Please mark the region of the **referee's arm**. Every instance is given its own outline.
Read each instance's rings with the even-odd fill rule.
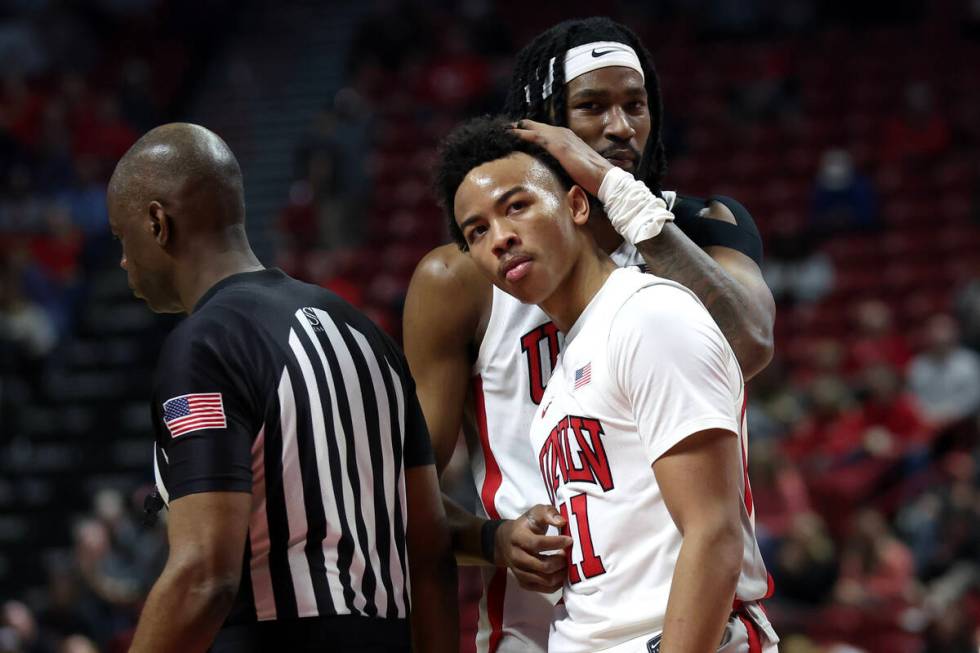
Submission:
[[[169,508],[168,535],[170,550],[166,566],[149,595],[142,611],[131,649],[131,653],[191,653],[207,651],[231,608],[239,586],[252,497],[246,492],[203,492],[188,495],[172,501]]]
[[[456,567],[441,497],[435,464],[406,468],[406,489],[408,509],[407,543],[411,584],[411,618],[413,649],[415,653],[456,653],[459,649],[458,620],[458,601]]]
[[[403,358],[406,380],[404,389],[406,399],[404,457],[407,504],[407,527],[406,532],[411,592],[411,622],[414,653],[457,653],[459,649],[459,625],[456,562],[453,553],[449,527],[442,501],[436,462],[425,420],[417,397],[415,384]]]

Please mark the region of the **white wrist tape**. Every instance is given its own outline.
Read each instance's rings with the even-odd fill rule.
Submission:
[[[660,233],[665,223],[674,220],[674,216],[663,199],[654,195],[644,182],[635,179],[631,174],[620,168],[614,167],[605,174],[597,193],[598,199],[603,203],[606,214],[616,231],[632,244],[638,243],[655,237]]]

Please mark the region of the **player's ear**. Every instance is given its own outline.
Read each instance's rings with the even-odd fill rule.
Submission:
[[[589,197],[585,190],[575,184],[568,192],[567,197],[572,215],[572,219],[574,223],[580,226],[584,225],[588,222],[590,210],[590,206]]]
[[[152,200],[148,207],[148,213],[150,228],[152,234],[158,245],[162,247],[166,246],[169,240],[169,236],[171,224],[170,218],[166,213],[161,203],[156,200]]]

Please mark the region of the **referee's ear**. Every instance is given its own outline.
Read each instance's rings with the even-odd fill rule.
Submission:
[[[150,228],[154,238],[160,247],[165,247],[169,240],[170,224],[170,220],[161,203],[156,200],[152,200],[149,205],[149,212]]]

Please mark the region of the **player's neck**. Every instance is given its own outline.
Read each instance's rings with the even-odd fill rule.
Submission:
[[[190,313],[204,294],[217,283],[230,276],[241,273],[262,270],[263,266],[246,243],[244,248],[236,247],[221,251],[197,252],[191,261],[180,266],[177,273],[177,289],[185,313]]]
[[[599,211],[593,211],[589,220],[588,225],[593,237],[600,248],[607,254],[611,254],[619,248],[623,241],[623,237],[617,232],[603,212]]]
[[[574,264],[565,278],[552,295],[539,305],[552,320],[561,332],[566,333],[570,330],[592,299],[597,294],[616,266],[608,256],[598,248],[584,253]]]

